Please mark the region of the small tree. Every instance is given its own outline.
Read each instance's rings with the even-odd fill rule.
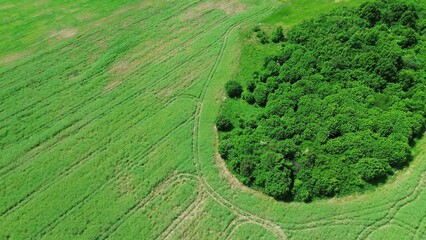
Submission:
[[[224,132],[232,130],[233,126],[229,118],[222,114],[218,116],[216,120],[216,126],[219,131],[223,131]]]
[[[285,39],[283,32],[283,28],[280,26],[278,26],[273,33],[271,37],[271,40],[275,43],[277,43],[281,41],[284,41]]]
[[[257,26],[254,26],[252,30],[254,31],[252,32],[258,32],[262,29],[260,29],[260,25],[255,25]]]
[[[246,102],[250,104],[254,104],[256,101],[252,93],[250,92],[245,92],[243,95],[243,99],[247,101]]]
[[[267,34],[263,31],[258,31],[260,32],[256,32],[258,33],[256,34],[262,44],[266,44],[270,42],[269,41]]]
[[[359,9],[359,13],[360,17],[368,21],[371,27],[372,26],[376,25],[376,23],[380,21],[382,16],[381,17],[382,14],[380,8],[380,6],[375,2],[366,2],[361,5]]]
[[[285,168],[282,171],[276,168],[269,172],[269,173],[265,183],[265,192],[273,197],[277,199],[285,199],[290,194],[290,190],[292,182],[291,177],[291,173],[289,169]]]
[[[379,179],[386,177],[387,174],[391,172],[391,168],[387,162],[386,160],[373,158],[362,158],[358,163],[358,170],[360,173],[362,178],[366,181],[372,182]]]
[[[238,98],[241,96],[243,89],[239,82],[232,80],[230,81],[228,81],[225,85],[225,89],[228,96],[232,98]]]
[[[267,102],[268,94],[266,87],[262,85],[258,85],[260,86],[257,86],[253,93],[253,94],[255,101],[259,106],[263,107],[265,106]]]
[[[247,82],[247,90],[252,93],[256,87],[256,85],[255,81],[251,80]]]

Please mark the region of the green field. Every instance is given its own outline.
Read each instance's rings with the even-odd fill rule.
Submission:
[[[236,72],[241,60],[241,33],[258,23],[276,24],[282,12],[284,25],[289,26],[341,4],[356,5],[363,1],[310,0],[266,1],[248,0],[215,1],[211,0],[167,1],[123,0],[29,1],[4,0],[0,5],[0,196],[0,239],[301,239],[426,239],[426,178],[426,139],[419,140],[415,149],[415,158],[406,169],[397,172],[386,184],[366,193],[310,203],[292,203],[280,202],[243,186],[230,175],[215,152],[217,141],[213,125],[224,96],[223,86]]]

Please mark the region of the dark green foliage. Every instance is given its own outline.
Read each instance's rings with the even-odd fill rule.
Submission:
[[[267,88],[263,85],[258,85],[255,89],[253,93],[254,98],[256,103],[260,106],[262,107],[266,105],[268,94]]]
[[[359,169],[362,178],[367,181],[372,181],[379,180],[382,178],[386,177],[388,173],[392,172],[390,166],[387,161],[383,159],[369,158],[364,158],[360,160],[359,160],[357,168]]]
[[[276,169],[270,172],[266,179],[265,186],[265,192],[269,195],[275,198],[283,199],[287,197],[288,197],[289,194],[292,181],[290,175],[291,173],[289,169],[285,168],[284,170]]]
[[[267,35],[264,31],[260,30],[261,31],[258,31],[256,35],[259,39],[262,44],[264,44],[269,43],[269,39]]]
[[[283,32],[283,28],[280,26],[278,26],[273,33],[271,37],[272,42],[277,43],[285,40],[285,38]]]
[[[243,99],[254,106],[243,105],[256,110],[251,116],[235,113],[241,124],[228,133],[221,133],[220,152],[231,168],[245,184],[253,186],[276,198],[309,201],[315,198],[346,194],[362,190],[386,178],[397,168],[404,166],[411,158],[411,143],[424,133],[426,112],[426,61],[425,12],[414,5],[399,1],[384,0],[364,3],[357,9],[336,9],[332,13],[296,26],[286,34],[286,42],[277,44],[276,54],[264,58],[263,68],[245,83],[246,89],[243,93]],[[281,37],[282,29],[276,29],[271,40],[277,43],[276,35]],[[258,37],[265,33],[259,31]]]
[[[232,130],[233,126],[230,120],[227,116],[221,114],[221,115],[218,116],[216,120],[216,126],[219,131],[228,131]]]
[[[257,25],[253,27],[253,32],[259,32],[261,30],[259,25]]]
[[[367,20],[370,26],[374,26],[375,24],[381,20],[382,14],[379,4],[376,2],[364,2],[360,7],[358,12],[361,18],[363,18]]]
[[[249,92],[253,92],[256,87],[256,82],[254,81],[251,81],[247,82],[247,89]],[[257,75],[253,77],[255,78],[256,79],[258,75]]]
[[[245,92],[243,96],[243,99],[247,101],[247,103],[252,104],[254,104],[256,102],[256,98],[255,100],[253,93],[249,92]]]
[[[228,96],[232,98],[239,98],[241,95],[243,91],[242,87],[239,82],[232,80],[230,81],[228,81],[225,85],[225,89]]]

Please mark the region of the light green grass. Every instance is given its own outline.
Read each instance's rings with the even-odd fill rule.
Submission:
[[[299,0],[282,0],[283,4],[281,8],[277,11],[266,18],[262,22],[269,24],[282,24],[287,27],[290,27],[304,20],[308,20],[317,16],[325,13],[329,11],[337,6],[357,6],[365,0]]]
[[[297,10],[288,10],[287,21],[292,24],[325,11],[335,5],[327,1],[294,1],[290,4],[271,1],[244,1],[244,6],[237,4],[211,4],[218,1],[152,1],[150,5],[142,1],[90,1],[80,0],[67,3],[63,1],[8,1],[1,7],[8,6],[7,11],[0,11],[2,19],[7,16],[10,22],[0,27],[0,186],[0,239],[88,239],[109,237],[119,239],[151,239],[169,237],[173,239],[219,239],[258,236],[266,239],[283,237],[281,230],[289,239],[306,239],[355,238],[360,235],[379,238],[402,228],[411,233],[416,227],[415,237],[422,240],[426,233],[424,202],[423,183],[420,179],[426,167],[426,143],[423,139],[417,146],[417,156],[408,169],[398,173],[384,186],[362,195],[316,202],[309,204],[278,202],[261,194],[232,185],[219,169],[214,158],[215,137],[213,123],[223,99],[223,85],[229,79],[247,76],[237,74],[241,51],[241,32],[266,19],[270,24],[278,20],[278,14],[270,15],[297,6],[306,6]],[[67,36],[46,37],[59,32]],[[238,224],[239,219],[247,224]]]
[[[242,222],[241,224],[236,227],[235,228],[234,232],[230,235],[230,239],[251,240],[263,240],[274,239],[275,236],[272,233],[265,229],[261,226],[251,223],[246,222]]]

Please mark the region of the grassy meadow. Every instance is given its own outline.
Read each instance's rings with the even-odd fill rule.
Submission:
[[[414,151],[415,158],[407,168],[398,172],[386,184],[363,194],[306,203],[280,202],[243,186],[229,174],[216,154],[217,137],[213,125],[224,96],[223,85],[230,78],[243,78],[251,73],[240,72],[237,66],[249,63],[244,57],[251,52],[242,45],[246,30],[259,23],[266,25],[282,24],[287,27],[339,5],[358,5],[362,0],[285,0],[246,0],[214,1],[210,0],[166,1],[125,0],[27,1],[4,0],[0,5],[0,193],[0,239],[294,239],[424,239],[426,235],[426,178],[426,139],[419,140]]]

